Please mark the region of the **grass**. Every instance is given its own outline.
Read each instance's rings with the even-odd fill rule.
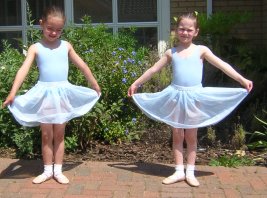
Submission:
[[[235,167],[244,166],[250,166],[255,165],[255,164],[254,160],[246,156],[232,155],[223,155],[217,158],[212,158],[209,163],[210,166],[217,166],[232,167],[237,168]]]

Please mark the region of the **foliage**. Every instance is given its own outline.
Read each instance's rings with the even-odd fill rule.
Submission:
[[[27,38],[28,46],[29,46],[37,41],[39,41],[41,38],[41,31],[37,29],[34,28],[34,24],[35,20],[33,19],[32,18],[32,11],[31,11],[27,1],[26,2],[27,16],[27,20],[28,24],[27,24],[29,28],[27,32]]]
[[[137,77],[141,75],[144,69],[144,60],[148,52],[146,48],[141,47],[137,48],[137,42],[130,33],[121,32],[117,35],[112,35],[104,24],[93,26],[90,21],[90,18],[85,16],[83,19],[84,25],[81,27],[76,27],[70,26],[64,30],[63,38],[73,44],[75,50],[89,66],[95,76],[101,87],[101,98],[95,107],[86,116],[70,121],[71,131],[77,135],[81,147],[85,149],[92,139],[99,139],[110,143],[123,140],[127,140],[127,136],[132,133],[140,126],[139,121],[141,113],[127,96],[127,91],[129,87]],[[87,86],[87,82],[81,72],[74,67],[70,67],[69,76],[69,80],[74,84]]]
[[[250,137],[248,141],[249,143],[247,144],[248,148],[253,149],[267,149],[267,122],[265,121],[264,121],[256,116],[255,115],[255,119],[263,125],[263,130],[262,132],[258,131],[256,131],[252,133],[247,133],[251,136]],[[266,111],[263,111],[266,115],[267,113]]]
[[[168,86],[171,82],[171,78],[172,74],[171,67],[170,65],[167,65],[158,72],[154,74],[147,84],[146,83],[140,87],[140,92],[157,92],[161,91]],[[155,50],[151,50],[147,58],[146,56],[144,67],[144,71],[148,69],[159,60],[158,52]]]
[[[203,35],[217,35],[226,36],[230,33],[234,26],[238,25],[237,24],[249,22],[247,21],[251,19],[252,15],[248,12],[217,12],[215,13],[214,13],[208,17],[207,18],[206,14],[202,13],[198,15],[198,20],[200,28],[200,34]]]
[[[240,122],[237,126],[241,126],[232,131],[234,132],[233,138],[231,143],[235,148],[244,146],[247,132],[245,131],[252,129],[252,124],[257,131],[259,128],[253,119],[253,115],[260,115],[261,108],[255,107],[259,103],[266,103],[266,93],[265,89],[267,80],[266,69],[266,48],[255,47],[249,40],[236,37],[234,32],[240,27],[240,24],[244,24],[250,21],[253,16],[251,13],[245,12],[218,12],[212,14],[207,18],[206,14],[199,14],[198,18],[199,22],[200,30],[197,42],[207,45],[216,55],[223,58],[227,62],[231,64],[235,70],[253,81],[254,86],[253,90],[246,99],[238,108],[238,112],[242,120]],[[204,86],[220,86],[241,87],[238,83],[234,81],[222,72],[216,68],[211,67],[209,63],[205,63],[203,83]],[[251,106],[254,108],[247,108]]]
[[[234,168],[241,166],[251,166],[255,164],[255,162],[251,159],[249,157],[236,155],[223,155],[215,159],[214,158],[210,160],[209,165],[212,166],[217,166],[232,167],[236,167]]]
[[[245,143],[245,138],[246,132],[243,127],[242,124],[237,124],[235,125],[234,134],[231,140],[232,146],[233,148],[238,149],[242,149],[240,148],[244,147]]]
[[[207,127],[207,140],[210,145],[215,146],[216,140],[216,131],[213,127],[209,126],[211,127]]]
[[[196,42],[202,43],[207,46],[218,56],[222,58],[227,62],[234,66],[237,71],[248,71],[252,64],[252,51],[250,43],[247,40],[236,37],[232,33],[235,28],[239,25],[247,22],[251,19],[252,15],[246,12],[218,12],[213,14],[208,17],[203,13],[198,16],[200,31]],[[229,77],[224,74],[219,70],[214,70],[207,62],[205,65],[205,72],[207,73],[204,84],[215,83],[215,81],[219,85],[231,84],[235,83]]]
[[[3,109],[0,109],[0,147],[17,147],[18,149],[17,153],[17,157],[26,156],[30,157],[34,152],[35,148],[37,148],[39,144],[34,141],[37,139],[38,129],[34,128],[25,128],[19,125],[10,114],[7,108]],[[0,104],[2,107],[2,102],[4,101],[6,96],[8,95],[14,80],[17,71],[19,67],[22,63],[24,59],[24,55],[20,53],[17,49],[13,49],[6,41],[3,41],[4,51],[0,53],[0,72]],[[29,87],[27,86],[37,79],[37,74],[34,70],[25,80],[25,82],[20,89],[19,94],[25,93]]]

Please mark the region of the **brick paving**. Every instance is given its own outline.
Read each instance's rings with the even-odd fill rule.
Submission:
[[[197,166],[196,175],[201,183],[201,187],[190,187],[185,181],[170,185],[163,185],[161,182],[163,178],[171,174],[173,170],[173,165],[168,164],[146,163],[102,162],[94,162],[90,161],[82,162],[65,162],[63,167],[65,175],[70,179],[70,184],[66,185],[59,184],[52,179],[42,184],[32,184],[32,179],[37,175],[42,172],[42,161],[38,160],[31,160],[9,159],[0,158],[0,197],[3,198],[100,198],[178,198],[182,197],[191,198],[236,198],[240,197],[249,198],[260,198],[267,197],[267,168],[258,166],[234,168],[202,166]]]

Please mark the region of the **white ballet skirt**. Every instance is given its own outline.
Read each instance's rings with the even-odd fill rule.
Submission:
[[[45,123],[60,124],[64,123],[72,119],[83,115],[90,111],[97,101],[98,101],[99,97],[96,91],[92,89],[86,87],[78,86],[72,84],[67,81],[51,82],[47,82],[39,81],[36,85],[23,95],[17,96],[12,104],[8,106],[9,109],[12,113],[15,118],[21,125],[31,127],[37,126],[41,123]]]
[[[202,84],[191,87],[185,87],[172,84],[160,92],[154,93],[138,93],[133,95],[133,99],[136,104],[142,111],[146,115],[150,118],[167,124],[175,128],[195,128],[209,126],[217,123],[229,115],[248,94],[247,90],[242,88],[231,88],[209,87],[202,87]]]

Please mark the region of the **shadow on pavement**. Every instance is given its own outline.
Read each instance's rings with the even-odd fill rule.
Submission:
[[[169,176],[174,173],[174,167],[172,166],[161,164],[151,163],[141,162],[137,162],[135,163],[116,163],[108,164],[108,166],[116,168],[143,174],[156,176],[165,177]],[[215,173],[204,171],[200,171],[196,170],[195,173],[195,175],[199,177],[204,176],[209,176],[214,174]]]
[[[36,176],[42,173],[43,171],[43,161],[41,160],[22,160],[20,159],[15,162],[11,163],[8,167],[1,172],[0,173],[0,179],[23,179]],[[80,165],[83,162],[77,162],[65,161],[63,167],[63,171],[67,171],[72,169]]]

